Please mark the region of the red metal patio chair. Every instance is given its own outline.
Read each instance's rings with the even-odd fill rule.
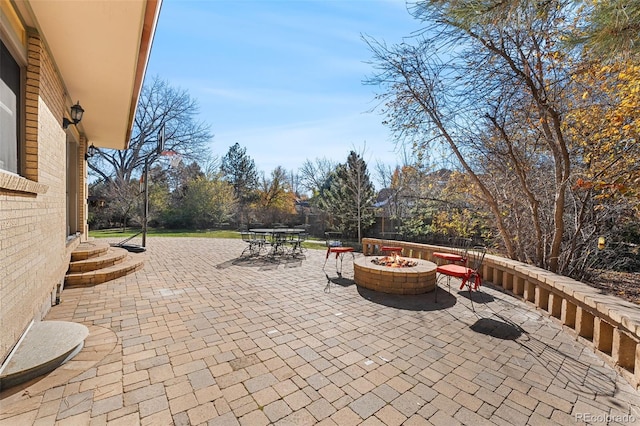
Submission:
[[[438,266],[436,270],[440,274],[440,278],[446,275],[449,293],[451,278],[453,277],[461,279],[460,291],[466,286],[468,287],[472,310],[474,310],[472,297],[471,295],[472,291],[478,290],[482,281],[482,266],[486,252],[486,247],[482,246],[475,246],[472,250],[467,252],[466,264],[460,264],[454,263]],[[436,298],[437,296],[437,285],[436,287]]]
[[[342,278],[342,270],[344,255],[350,252],[354,260],[355,258],[354,253],[354,248],[352,247],[343,246],[341,239],[341,233],[330,231],[325,233],[327,250],[324,264],[322,265],[329,284],[331,280],[325,270],[325,267],[330,254],[335,254],[336,262],[336,271],[338,278]],[[339,260],[339,266],[337,265]]]
[[[436,259],[443,260],[450,263],[458,263],[466,265],[467,261],[467,254],[472,242],[472,240],[468,238],[454,238],[449,240],[452,248],[450,252],[435,252],[431,255]]]

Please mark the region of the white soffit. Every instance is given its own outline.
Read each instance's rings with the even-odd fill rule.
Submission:
[[[143,81],[160,7],[160,0],[90,0],[80,1],[58,0],[33,0],[29,3],[38,28],[49,49],[62,76],[64,84],[72,103],[79,101],[85,111],[80,125],[89,142],[99,147],[122,149],[127,147],[140,89]]]

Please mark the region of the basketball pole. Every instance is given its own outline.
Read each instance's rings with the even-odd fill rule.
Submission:
[[[146,244],[147,226],[149,205],[148,186],[148,156],[146,156],[144,164],[144,200],[143,223],[142,247],[146,249]]]
[[[149,204],[148,185],[149,159],[149,155],[146,155],[144,163],[144,200],[143,223],[142,247],[146,249],[147,224],[148,220]],[[163,123],[160,127],[157,136],[157,142],[156,153],[159,157],[161,155],[164,149],[165,141],[165,124]]]

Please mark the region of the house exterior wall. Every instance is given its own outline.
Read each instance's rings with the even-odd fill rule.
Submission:
[[[32,320],[41,320],[55,301],[56,291],[63,282],[70,258],[70,254],[80,241],[80,237],[68,241],[66,229],[66,145],[67,135],[61,124],[65,106],[64,86],[48,53],[44,42],[34,30],[28,29],[27,34],[27,58],[25,90],[25,157],[21,177],[0,170],[0,363],[4,360]],[[81,153],[78,157],[79,189],[78,222],[86,219],[86,199],[85,166],[82,160],[86,142],[80,137]],[[77,229],[86,229],[82,221]]]
[[[88,196],[89,198],[88,188],[87,171],[88,171],[86,162],[84,158],[88,148],[89,144],[84,135],[80,135],[79,153],[77,157],[78,164],[77,165],[77,169],[81,171],[79,174],[78,189],[78,220],[79,224],[78,229],[82,234],[81,239],[85,242],[89,235],[88,214]]]

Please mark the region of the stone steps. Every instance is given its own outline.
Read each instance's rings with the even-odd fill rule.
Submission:
[[[107,243],[95,241],[89,241],[81,244],[72,252],[70,266],[65,278],[65,287],[70,287],[89,286],[104,283],[134,272],[141,269],[144,265],[145,256],[142,254],[131,253],[124,249],[111,246]]]
[[[84,325],[60,321],[39,321],[32,324],[20,340],[0,369],[0,390],[12,387],[53,371],[80,351],[88,334],[88,329]],[[107,243],[95,241],[81,243],[72,253],[64,287],[90,286],[110,281],[141,269],[144,265],[145,254],[134,254],[122,248],[112,247]]]
[[[112,266],[125,261],[128,253],[125,249],[119,248],[111,248],[104,252],[100,252],[98,256],[70,262],[68,273],[72,273],[87,272],[94,271]]]
[[[109,250],[110,246],[108,243],[95,241],[89,241],[80,244],[71,254],[71,262],[83,260],[99,256]]]

